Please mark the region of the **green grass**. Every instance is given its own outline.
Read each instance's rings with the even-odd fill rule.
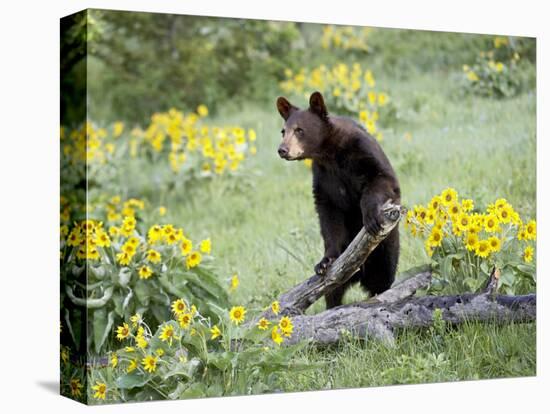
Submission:
[[[155,194],[151,203],[163,202],[168,208],[168,220],[181,226],[195,239],[210,235],[220,275],[228,279],[236,271],[242,283],[232,297],[232,302],[256,309],[266,305],[281,293],[312,274],[313,265],[322,257],[322,245],[311,193],[311,172],[304,164],[284,162],[276,154],[282,123],[274,105],[270,107],[231,108],[217,117],[216,122],[242,125],[257,128],[259,153],[248,162],[246,171],[239,180],[217,180],[183,193]],[[509,100],[491,100],[457,95],[457,73],[434,72],[399,81],[379,78],[377,83],[390,94],[398,108],[399,119],[385,134],[383,145],[400,178],[404,206],[425,202],[448,186],[455,187],[462,196],[472,198],[481,205],[503,196],[524,216],[535,217],[535,94],[530,92]],[[310,361],[326,363],[327,369],[282,378],[282,388],[289,391],[311,390],[330,388],[536,375],[535,326],[531,324],[499,327],[471,323],[449,331],[441,337],[428,332],[407,331],[398,335],[396,347],[389,348],[375,341],[360,342],[351,340],[327,349],[309,348],[300,356]],[[402,247],[399,266],[401,271],[429,261],[420,242],[402,230]],[[363,292],[355,286],[344,299],[348,302],[364,298]],[[322,299],[307,312],[317,312],[325,308]],[[405,133],[411,134],[412,140],[403,139]],[[294,102],[302,107],[305,102]]]

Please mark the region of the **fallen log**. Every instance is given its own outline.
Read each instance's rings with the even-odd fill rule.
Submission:
[[[494,272],[489,283],[488,289],[480,293],[470,293],[461,295],[405,297],[412,286],[419,288],[427,287],[430,281],[426,273],[422,273],[397,285],[384,293],[366,302],[345,305],[325,311],[315,315],[298,315],[293,317],[294,331],[286,343],[290,344],[305,340],[321,344],[330,344],[338,342],[344,336],[350,334],[354,337],[379,339],[391,345],[394,340],[394,332],[399,329],[410,328],[423,328],[431,326],[434,322],[434,311],[440,308],[442,320],[451,325],[457,325],[469,321],[475,321],[500,324],[514,322],[530,322],[536,320],[536,295],[511,296],[495,294],[499,274]]]
[[[368,256],[398,223],[405,211],[402,207],[388,202],[382,207],[383,224],[379,233],[371,237],[363,228],[344,252],[331,265],[324,276],[315,275],[304,281],[280,296],[278,300],[281,314],[291,316],[294,327],[292,334],[284,343],[290,344],[305,340],[320,344],[332,344],[349,335],[361,338],[376,338],[390,344],[394,343],[394,331],[406,328],[423,328],[431,326],[434,322],[434,311],[439,308],[442,320],[451,325],[458,325],[467,321],[475,321],[491,323],[530,322],[536,320],[536,295],[511,296],[497,295],[499,272],[494,268],[483,292],[441,296],[429,296],[413,297],[418,290],[426,289],[431,284],[431,271],[428,265],[407,271],[408,277],[401,281],[388,290],[366,301],[333,308],[315,315],[304,315],[305,310],[317,300],[346,282],[364,262]],[[262,316],[272,320],[276,318],[269,307]]]
[[[296,315],[301,314],[312,304],[327,293],[340,286],[350,279],[360,266],[364,263],[368,256],[398,223],[406,210],[400,206],[387,202],[382,206],[381,213],[383,220],[380,232],[373,236],[368,234],[363,227],[347,248],[331,265],[324,276],[314,275],[285,293],[278,299],[281,313],[287,315]],[[270,317],[270,312],[266,311],[263,316]]]

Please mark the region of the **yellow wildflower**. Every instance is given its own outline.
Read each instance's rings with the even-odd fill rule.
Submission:
[[[238,325],[243,322],[245,318],[246,310],[243,306],[235,306],[233,307],[232,307],[229,313],[230,320],[236,324],[237,325]]]

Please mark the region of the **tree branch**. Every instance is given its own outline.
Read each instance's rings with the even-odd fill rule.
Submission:
[[[369,255],[397,224],[405,212],[405,209],[388,201],[383,206],[380,213],[383,218],[382,228],[378,234],[374,236],[368,235],[363,227],[346,249],[331,265],[324,276],[315,275],[286,292],[278,299],[282,313],[288,315],[295,315],[303,313],[307,308],[321,297],[348,281],[357,270],[365,261]],[[263,316],[268,317],[273,315],[268,311]]]

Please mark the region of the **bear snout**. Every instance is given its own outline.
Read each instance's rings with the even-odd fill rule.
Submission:
[[[288,159],[289,151],[287,147],[283,145],[280,145],[278,149],[278,153],[280,157],[284,159]]]

